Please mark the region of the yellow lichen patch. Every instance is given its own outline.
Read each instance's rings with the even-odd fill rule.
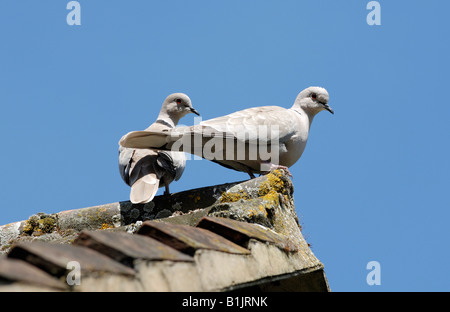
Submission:
[[[102,230],[114,228],[114,226],[106,223],[103,223],[101,227]]]
[[[270,190],[266,195],[262,196],[264,207],[266,211],[272,209],[280,204],[279,201],[279,193],[273,190]]]
[[[274,190],[270,190],[267,194],[262,197],[265,201],[267,201],[271,203],[278,204],[279,200],[279,194]]]
[[[266,208],[262,205],[260,205],[256,208],[252,208],[248,210],[247,216],[250,218],[256,217],[257,216],[261,216],[261,215],[266,218],[267,217],[267,213]]]
[[[236,202],[242,199],[246,200],[250,198],[249,194],[243,190],[241,190],[237,192],[223,192],[221,197],[220,199],[220,203],[235,202]]]
[[[261,184],[258,191],[258,195],[260,196],[264,196],[270,192],[273,191],[280,193],[283,193],[285,186],[283,181],[281,178],[282,174],[280,170],[275,170],[267,174],[267,180],[261,183]]]
[[[23,228],[23,232],[27,234],[32,234],[34,230],[35,224],[32,220],[26,220]]]
[[[48,215],[42,214],[37,214],[39,215],[34,215],[29,218],[29,219],[25,221],[23,229],[22,228],[23,233],[25,233],[29,235],[40,235],[53,232],[56,226],[56,219],[53,217]]]
[[[258,207],[259,211],[263,213],[265,218],[266,216],[267,218],[267,211],[266,207],[262,206],[264,205],[259,205]]]
[[[40,219],[38,223],[39,223],[39,229],[44,233],[51,233],[54,229],[56,225],[56,222],[54,218],[50,217],[47,217]]]

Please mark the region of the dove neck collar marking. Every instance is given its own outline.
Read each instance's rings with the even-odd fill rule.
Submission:
[[[301,115],[303,114],[299,111],[293,108],[291,109],[300,115]]]
[[[311,115],[307,113],[309,112],[301,111],[300,111],[294,108],[291,109],[294,111],[304,118],[306,117],[308,121],[308,122],[310,128],[312,121],[314,117],[314,115]]]
[[[157,119],[155,123],[157,123],[170,127],[168,128],[173,128],[173,126],[169,123],[161,119]]]

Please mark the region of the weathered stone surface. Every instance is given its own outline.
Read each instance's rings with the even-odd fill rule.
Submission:
[[[18,237],[20,236],[21,232],[21,228],[23,227],[24,221],[18,221],[20,222],[16,222],[0,226],[0,255],[3,254],[7,253],[11,246]]]
[[[280,278],[284,275],[296,272],[309,272],[317,270],[323,270],[323,265],[312,254],[292,253],[287,253],[273,245],[260,242],[252,239],[249,244],[249,248],[251,252],[251,256],[247,257],[241,257],[231,254],[226,254],[211,250],[202,250],[195,255],[195,258],[201,281],[204,288],[210,291],[219,291],[246,288],[248,283],[260,280],[265,278],[269,280]],[[223,274],[216,274],[219,270]]]
[[[122,225],[121,208],[120,203],[112,203],[110,204],[103,205],[73,210],[63,211],[57,214],[57,228],[62,231],[70,229],[80,231],[85,229],[89,230],[113,228]]]
[[[133,277],[128,275],[118,274],[114,274],[106,272],[101,274],[89,274],[82,277],[80,285],[74,285],[72,290],[78,292],[135,292],[144,291],[140,282],[135,276]]]
[[[141,282],[141,284],[143,291],[176,292],[185,291],[191,292],[202,291],[204,290],[197,271],[196,263],[190,262],[183,262],[161,261],[156,262],[140,261],[136,266],[138,277]]]

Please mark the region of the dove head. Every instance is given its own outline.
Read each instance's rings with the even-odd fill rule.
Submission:
[[[184,116],[189,113],[193,113],[199,115],[199,114],[193,107],[190,98],[186,94],[182,93],[173,93],[168,96],[165,100],[163,104],[162,111],[164,110],[168,115],[180,118]]]
[[[294,103],[293,107],[299,107],[309,115],[313,116],[322,110],[326,110],[333,114],[335,113],[328,104],[329,99],[329,95],[325,88],[317,87],[309,87],[299,93]]]
[[[189,113],[193,113],[199,115],[198,111],[193,108],[190,98],[186,94],[182,93],[173,93],[168,96],[165,100],[162,106],[161,110],[157,119],[163,121],[168,124],[172,127],[175,127],[179,121],[182,117]]]

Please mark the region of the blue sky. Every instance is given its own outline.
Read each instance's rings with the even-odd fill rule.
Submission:
[[[154,121],[164,98],[172,92],[186,92],[205,120],[245,108],[267,105],[291,106],[298,93],[308,86],[317,85],[327,88],[335,115],[323,112],[316,116],[312,125],[308,144],[302,158],[292,168],[296,207],[304,235],[324,266],[332,291],[450,291],[449,207],[449,126],[450,104],[446,96],[449,80],[449,39],[448,15],[450,4],[443,1],[381,1],[381,26],[369,26],[366,22],[368,0],[337,1],[91,1],[81,0],[81,26],[69,26],[66,22],[68,1],[0,1],[0,130],[2,134],[0,197],[1,201],[0,224],[22,220],[37,212],[51,213],[129,199],[129,189],[120,178],[117,165],[117,141],[128,131],[144,129]],[[205,160],[188,162],[183,178],[170,186],[173,192],[246,179],[246,174],[232,171]],[[381,286],[368,286],[366,264],[373,259],[381,264]],[[192,124],[194,115],[182,119],[184,125]]]

